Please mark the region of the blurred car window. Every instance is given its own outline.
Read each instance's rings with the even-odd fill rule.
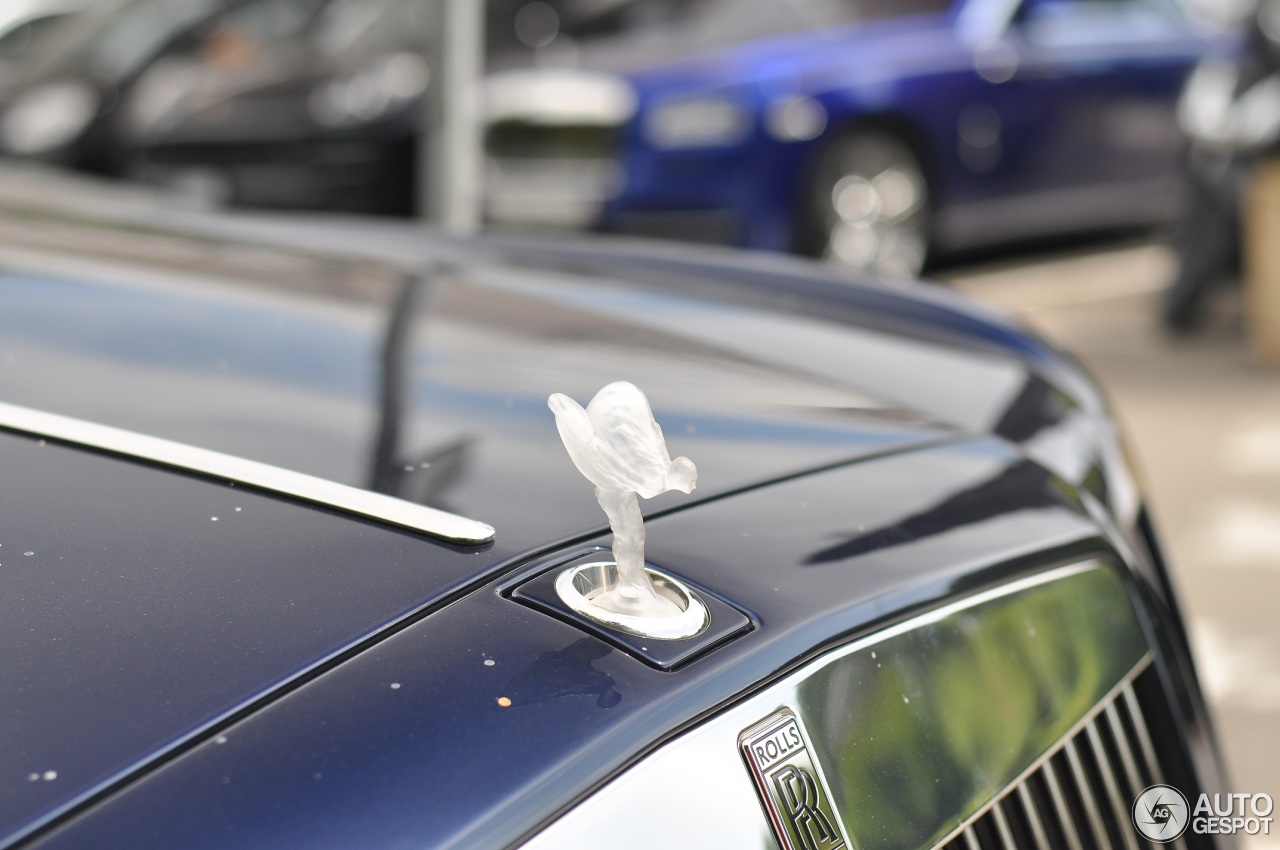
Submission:
[[[586,41],[594,38],[626,35],[637,38],[677,38],[687,46],[709,47],[788,32],[823,28],[892,17],[945,12],[953,6],[952,0],[622,0],[579,0],[564,4],[562,31],[564,35]]]
[[[157,77],[162,78],[182,63],[209,63],[210,69],[242,70],[254,67],[261,59],[274,54],[287,43],[299,43],[314,27],[318,13],[329,4],[329,0],[242,0],[223,14],[215,25],[201,28],[196,37],[178,40],[164,51],[164,58],[156,62],[143,77],[149,86],[155,86]],[[191,67],[183,66],[179,73],[192,73]]]
[[[1082,14],[1099,13],[1103,14],[1134,13],[1144,14],[1157,13],[1175,19],[1185,18],[1185,9],[1178,0],[1038,0],[1030,5],[1030,14],[1062,14],[1069,13]]]
[[[0,35],[0,61],[9,61],[21,58],[39,40],[65,18],[64,13],[54,13],[30,19]]]
[[[23,67],[26,79],[45,79],[57,76],[90,76],[106,81],[119,81],[132,76],[155,61],[160,54],[189,55],[225,45],[214,44],[218,35],[230,32],[260,44],[289,38],[303,28],[329,0],[100,0],[74,20],[50,33],[50,37],[42,41]]]
[[[104,34],[93,42],[85,58],[87,69],[111,79],[117,79],[128,75],[165,45],[174,34],[212,15],[220,4],[217,0],[176,0],[176,2],[138,4],[121,13]]]
[[[295,37],[304,31],[314,20],[318,12],[328,5],[328,0],[257,0],[232,8],[225,17],[223,29],[234,31],[262,43],[268,43]]]
[[[406,48],[421,48],[426,38],[429,17],[427,5],[415,0],[333,0],[322,13],[316,29],[315,45],[322,54],[332,57],[350,53],[369,55]]]
[[[1175,0],[1037,0],[1034,6],[1060,7],[1065,6],[1088,7],[1113,7],[1142,6],[1160,8],[1170,12],[1177,12],[1180,8],[1180,4]]]
[[[1038,0],[1029,6],[1026,16],[1027,32],[1033,41],[1049,45],[1063,45],[1075,43],[1123,43],[1150,37],[1158,38],[1186,25],[1184,9],[1174,0]]]
[[[203,18],[210,17],[225,4],[225,0],[102,0],[50,35],[27,64],[25,77],[44,78],[62,74],[69,76],[88,74],[108,79],[118,79],[141,67],[174,35]]]

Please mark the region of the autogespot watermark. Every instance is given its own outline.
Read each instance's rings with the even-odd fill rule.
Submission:
[[[1133,823],[1138,832],[1151,842],[1166,843],[1177,839],[1189,829],[1197,835],[1231,835],[1241,833],[1252,835],[1270,835],[1274,808],[1273,800],[1269,794],[1200,794],[1193,808],[1180,790],[1168,785],[1155,785],[1146,789],[1135,799],[1132,810]]]

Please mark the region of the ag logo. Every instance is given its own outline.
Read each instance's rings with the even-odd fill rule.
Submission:
[[[1186,798],[1177,789],[1167,785],[1153,785],[1144,790],[1135,800],[1132,811],[1133,822],[1139,833],[1154,843],[1165,843],[1175,840],[1185,832],[1190,820],[1190,812]]]
[[[788,709],[784,708],[739,735],[739,745],[783,850],[844,850],[850,846],[842,824],[833,809],[827,784],[811,754],[811,746],[798,718]]]

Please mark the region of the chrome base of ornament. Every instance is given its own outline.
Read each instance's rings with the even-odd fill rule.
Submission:
[[[642,613],[623,613],[606,604],[616,592],[618,573],[616,562],[600,561],[570,567],[559,574],[555,583],[556,594],[571,610],[599,624],[633,635],[661,640],[678,640],[696,636],[706,629],[709,621],[709,613],[702,601],[685,585],[671,576],[646,567],[646,572],[657,594],[674,605],[676,613],[669,616],[648,616]]]

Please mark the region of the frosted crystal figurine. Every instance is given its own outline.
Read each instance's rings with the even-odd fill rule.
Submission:
[[[673,489],[688,493],[696,486],[697,468],[685,456],[671,460],[661,429],[653,417],[647,398],[634,384],[622,381],[609,384],[598,392],[585,409],[565,394],[551,394],[547,403],[555,415],[557,427],[568,454],[580,472],[596,486],[595,493],[614,533],[613,550],[618,576],[616,586],[592,598],[594,604],[616,613],[645,617],[673,617],[683,613],[674,601],[657,592],[644,567],[644,527],[637,497],[651,498]]]

